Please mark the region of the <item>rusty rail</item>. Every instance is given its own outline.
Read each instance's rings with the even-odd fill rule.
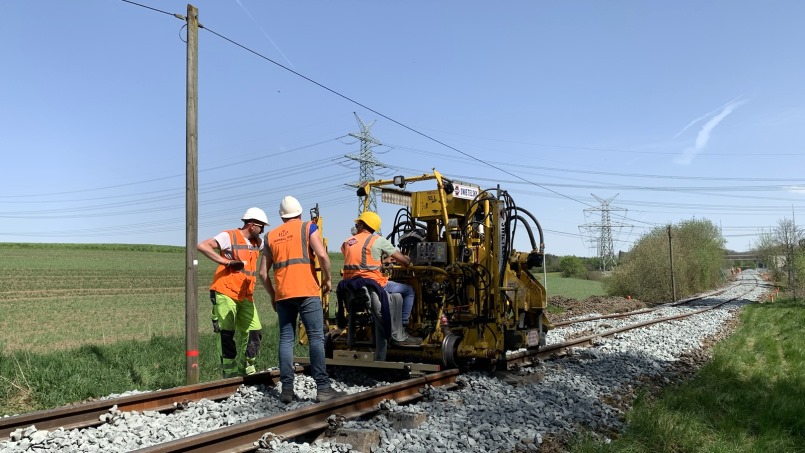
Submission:
[[[243,378],[239,377],[151,392],[146,392],[133,395],[72,405],[10,417],[0,418],[0,440],[7,440],[12,432],[19,428],[26,428],[34,424],[38,430],[44,429],[51,430],[61,427],[65,429],[80,429],[104,424],[99,417],[107,413],[115,406],[122,411],[142,411],[146,410],[161,411],[174,410],[176,404],[204,398],[215,400],[225,399],[235,393],[241,384],[262,384],[275,385],[279,379],[279,371],[273,370],[254,374]],[[296,373],[304,372],[304,367],[296,367]]]
[[[590,346],[599,338],[611,336],[623,332],[647,326],[677,319],[681,319],[718,308],[728,303],[740,299],[743,295],[725,301],[709,307],[681,314],[658,318],[609,330],[595,334],[578,338],[560,343],[545,346],[535,351],[523,351],[510,354],[506,356],[506,364],[508,368],[519,366],[527,366],[533,364],[535,359],[542,359],[564,355],[568,349],[577,347]],[[579,322],[594,320],[599,318],[580,319]],[[644,310],[638,310],[629,314],[641,314]]]
[[[327,419],[330,415],[337,414],[347,419],[352,419],[377,412],[379,403],[385,400],[394,400],[401,404],[413,402],[424,397],[419,391],[424,385],[439,386],[453,386],[459,374],[458,370],[453,369],[411,379],[342,397],[323,403],[316,404],[297,410],[290,411],[184,438],[142,449],[136,451],[142,453],[190,452],[216,453],[221,451],[234,452],[256,451],[255,443],[267,432],[287,438],[291,438],[323,430],[328,427]]]
[[[675,302],[665,303],[652,307],[626,312],[608,314],[556,322],[552,324],[556,327],[565,326],[583,322],[605,319],[621,318],[639,314],[648,313],[667,307],[673,307],[687,304],[694,301],[703,299],[708,297],[712,297],[724,292],[728,289],[726,288],[702,295],[697,296]]]

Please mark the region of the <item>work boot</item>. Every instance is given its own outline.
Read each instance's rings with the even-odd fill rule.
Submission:
[[[256,368],[254,364],[254,359],[247,359],[246,362],[245,375],[251,375],[256,373]]]
[[[294,392],[293,388],[283,388],[283,389],[280,395],[280,401],[285,404],[288,404],[292,402],[294,398]]]
[[[410,328],[408,324],[404,324],[403,327],[406,334],[410,336],[415,337],[415,332],[414,330]]]
[[[347,393],[342,391],[337,391],[330,387],[326,387],[328,388],[317,390],[316,402],[323,402],[327,401],[347,395]]]
[[[417,346],[421,344],[423,340],[422,338],[409,335],[407,335],[405,339],[401,341],[397,341],[392,339],[391,343],[395,346]]]

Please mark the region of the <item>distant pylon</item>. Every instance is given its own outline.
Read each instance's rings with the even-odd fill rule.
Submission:
[[[601,203],[600,207],[584,209],[586,215],[590,215],[595,211],[601,211],[601,219],[600,223],[590,223],[579,226],[580,230],[586,230],[587,236],[592,242],[596,243],[597,255],[600,260],[600,270],[605,272],[612,269],[616,263],[614,251],[613,236],[612,232],[613,228],[621,228],[628,225],[618,222],[612,222],[611,215],[611,211],[626,211],[626,208],[615,208],[610,205],[617,195],[605,200],[593,194],[590,194]]]
[[[359,162],[359,178],[358,183],[350,184],[358,188],[362,183],[375,180],[374,175],[374,171],[375,167],[387,167],[373,157],[372,148],[376,146],[382,145],[382,143],[373,137],[370,132],[375,120],[367,125],[358,117],[357,113],[353,112],[361,130],[357,133],[349,133],[348,135],[358,139],[361,143],[359,154],[347,154],[345,157]],[[377,211],[377,205],[375,195],[375,191],[371,190],[367,195],[369,197],[368,206],[368,210],[375,212]],[[364,203],[364,199],[359,199],[358,214],[362,212]]]

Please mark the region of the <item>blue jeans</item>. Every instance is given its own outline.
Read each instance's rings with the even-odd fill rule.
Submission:
[[[413,306],[415,294],[414,288],[410,285],[389,280],[384,288],[389,293],[399,293],[403,296],[402,319],[402,324],[406,326],[409,322],[409,319]]]
[[[297,321],[297,316],[300,316],[307,333],[312,376],[316,383],[318,391],[330,387],[329,377],[326,371],[324,343],[324,327],[322,303],[320,297],[301,297],[281,300],[277,302],[277,309],[280,333],[278,354],[279,358],[280,378],[283,389],[292,389],[294,380],[293,357],[293,350]]]

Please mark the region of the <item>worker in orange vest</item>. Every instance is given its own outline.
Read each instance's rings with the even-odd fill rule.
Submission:
[[[343,279],[347,280],[357,277],[368,279],[375,282],[388,293],[399,293],[403,297],[402,310],[402,319],[403,331],[398,334],[403,338],[392,338],[392,343],[405,346],[421,344],[422,340],[407,333],[407,327],[413,307],[415,295],[413,287],[407,284],[391,280],[381,272],[384,258],[390,258],[395,260],[405,267],[409,267],[412,261],[389,241],[375,232],[379,231],[382,221],[379,215],[374,212],[365,211],[355,221],[355,229],[356,233],[342,244],[341,249],[344,256]]]
[[[268,222],[265,212],[261,208],[251,207],[242,216],[243,225],[240,229],[227,230],[198,244],[197,250],[219,265],[215,272],[210,289],[210,298],[213,305],[212,314],[214,332],[219,333],[218,349],[224,378],[256,373],[255,362],[262,338],[262,328],[253,298],[259,255],[263,247],[263,242],[260,236]]]
[[[299,316],[307,333],[312,376],[317,386],[316,400],[320,402],[343,396],[345,392],[336,391],[331,387],[325,364],[324,331],[324,318],[321,297],[331,291],[330,259],[317,226],[314,222],[302,222],[301,217],[303,210],[298,200],[290,195],[281,200],[279,212],[284,223],[266,234],[266,244],[260,264],[258,274],[271,300],[273,309],[277,312],[280,332],[278,355],[282,387],[280,401],[287,404],[293,402],[294,392],[293,345]],[[318,260],[323,281],[317,282],[314,255]],[[269,266],[274,270],[274,283],[269,278]]]

